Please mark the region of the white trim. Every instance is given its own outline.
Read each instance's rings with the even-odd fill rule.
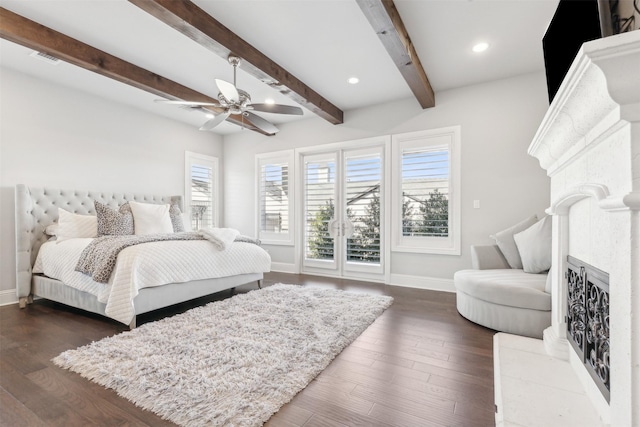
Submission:
[[[297,156],[303,155],[318,154],[345,149],[364,148],[369,148],[378,145],[387,145],[390,141],[390,135],[382,135],[378,136],[354,140],[352,140],[330,143],[298,148],[295,151]]]
[[[399,274],[392,273],[390,276],[390,280],[388,284],[392,286],[397,286],[447,292],[456,292],[453,279],[447,279],[430,277]]]
[[[18,303],[18,299],[16,289],[12,289],[0,291],[0,306],[3,306]]]
[[[295,264],[290,263],[272,262],[271,265],[271,272],[278,272],[285,273],[298,274],[299,272]]]

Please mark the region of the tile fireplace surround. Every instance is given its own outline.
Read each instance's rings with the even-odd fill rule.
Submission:
[[[621,427],[640,427],[640,30],[584,43],[529,147],[529,154],[537,158],[551,179],[551,203],[547,211],[553,218],[552,259],[552,326],[545,330],[538,357],[553,362],[573,378],[577,378],[594,419],[588,424]],[[567,255],[575,257],[609,274],[610,298],[610,315],[611,381],[610,404],[605,400],[566,338],[566,288]],[[500,380],[497,373],[496,382],[498,413],[496,417],[497,425],[514,425],[516,421],[504,419],[504,414],[511,410],[506,390],[499,390],[505,379]],[[522,372],[534,370],[532,358],[519,358],[517,369]],[[496,353],[510,354],[499,343],[503,334],[497,334]],[[555,416],[569,426],[574,425],[566,413]],[[534,422],[522,425],[541,425]],[[564,399],[560,393],[556,400]]]

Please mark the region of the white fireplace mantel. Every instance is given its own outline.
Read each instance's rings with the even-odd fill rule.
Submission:
[[[549,355],[570,360],[570,365],[581,380],[602,421],[613,426],[640,426],[640,30],[584,43],[543,120],[529,148],[529,154],[537,158],[551,179],[551,198],[548,213],[553,216],[552,279],[552,326],[544,333],[544,344]],[[568,254],[609,273],[610,299],[611,396],[610,405],[606,403],[566,341],[565,305],[566,287],[564,276]]]

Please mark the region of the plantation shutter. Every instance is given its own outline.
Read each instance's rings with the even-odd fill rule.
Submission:
[[[258,237],[263,243],[279,245],[293,245],[293,228],[294,216],[293,212],[294,178],[293,168],[294,164],[294,153],[292,149],[283,151],[256,155],[257,197],[257,208],[256,228]]]
[[[346,157],[345,162],[346,186],[346,209],[347,218],[352,225],[353,233],[347,240],[346,256],[347,262],[355,262],[380,264],[380,195],[382,168],[382,160],[379,154],[366,156],[354,157]]]
[[[186,164],[187,177],[186,190],[187,207],[190,217],[192,230],[196,230],[207,227],[215,227],[217,218],[216,211],[217,207],[216,202],[217,159],[213,157],[191,153],[187,153]]]
[[[334,238],[330,236],[329,229],[330,221],[335,218],[336,196],[336,164],[334,159],[305,159],[304,170],[305,236],[305,258],[309,260],[335,260],[334,245]]]
[[[402,149],[402,236],[433,237],[449,237],[449,212],[448,208],[449,192],[449,150],[446,144],[417,149]]]

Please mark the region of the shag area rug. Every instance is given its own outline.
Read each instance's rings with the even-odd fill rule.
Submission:
[[[178,315],[148,324],[61,354],[53,359],[54,363],[115,391],[135,404],[177,424],[186,426],[261,426],[284,404],[288,402],[327,366],[335,356],[363,332],[393,301],[392,297],[325,289],[307,288],[294,285],[279,284],[199,307]]]

